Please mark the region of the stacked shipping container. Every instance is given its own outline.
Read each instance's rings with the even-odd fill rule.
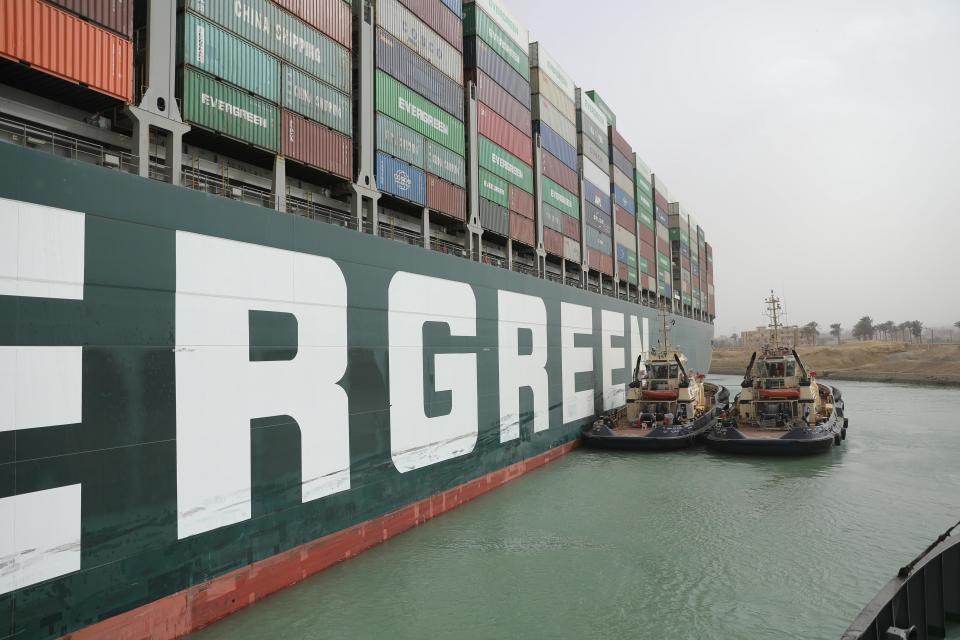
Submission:
[[[541,44],[534,42],[530,50],[531,80],[534,127],[540,134],[541,187],[540,215],[543,222],[543,248],[550,254],[581,263],[580,184],[577,157],[576,88],[572,80],[544,50]]]
[[[610,167],[608,148],[608,118],[585,91],[577,88],[577,145],[582,181],[584,228],[586,236],[583,240],[586,262],[590,268],[608,275],[613,275],[613,204],[610,195],[611,188]]]
[[[477,84],[477,118],[478,148],[472,151],[479,163],[479,217],[484,229],[533,247],[535,243],[533,171],[533,150],[531,130],[531,94],[528,31],[496,0],[471,0],[464,5],[464,61],[468,76]]]
[[[675,301],[696,316],[715,316],[712,250],[701,227],[671,198],[666,186],[636,155],[616,129],[616,116],[595,91],[582,92],[537,42],[529,46],[527,31],[497,0],[493,0],[375,0],[376,175],[380,191],[466,221],[465,111],[464,85],[471,80],[476,86],[480,216],[485,229],[530,246],[536,245],[532,132],[540,134],[541,210],[545,250]],[[353,114],[352,85],[353,11],[349,0],[180,0],[177,27],[177,90],[184,118],[198,129],[210,131],[345,179],[353,174]],[[0,55],[129,104],[133,97],[133,2],[129,0],[8,0],[0,5]],[[43,34],[35,39],[20,37],[23,33]]]
[[[460,220],[466,220],[466,168],[465,164],[463,88],[463,26],[459,4],[440,0],[377,0],[375,45],[376,139],[377,154],[376,175],[378,188],[385,193]]]
[[[639,277],[641,290],[655,295],[658,291],[656,235],[656,225],[653,207],[652,174],[649,167],[634,153],[635,172],[634,177],[638,225]]]
[[[111,11],[110,6],[118,2],[82,2],[78,0],[57,0],[59,8],[37,0],[3,0],[0,4],[0,56],[77,85],[82,86],[128,104],[133,100],[133,44],[131,39],[133,28],[132,2],[122,2]]]
[[[671,202],[670,206],[669,223],[671,247],[673,259],[673,273],[674,301],[680,303],[685,311],[692,306],[692,292],[690,268],[689,217],[679,202]]]
[[[672,254],[669,230],[669,192],[665,183],[657,174],[653,174],[651,181],[653,197],[657,256],[657,283],[660,296],[668,301],[674,300],[673,283]]]
[[[613,124],[608,127],[608,148],[611,179],[610,191],[614,210],[614,236],[618,279],[635,286],[639,285],[637,224],[636,213],[635,155],[632,148],[617,130]]]
[[[178,22],[178,71],[177,92],[184,120],[199,128],[222,135],[345,179],[352,177],[352,63],[351,6],[342,0],[319,0],[313,4],[288,0],[278,3],[267,0],[236,0],[230,3],[201,0],[183,0]]]

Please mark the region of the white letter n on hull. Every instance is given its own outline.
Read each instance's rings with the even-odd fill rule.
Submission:
[[[313,500],[350,488],[349,463],[348,402],[345,390],[337,384],[347,369],[347,292],[344,277],[336,263],[327,258],[177,231],[176,354],[176,386],[178,535],[181,539],[251,518],[251,419],[287,415],[296,420],[301,434],[302,502]],[[252,362],[250,356],[250,310],[294,315],[298,331],[295,357],[289,360]]]

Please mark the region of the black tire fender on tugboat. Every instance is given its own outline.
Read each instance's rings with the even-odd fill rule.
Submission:
[[[842,438],[840,433],[835,433],[834,436],[834,445],[836,446],[840,446]]]
[[[845,417],[844,420],[843,425],[843,427],[844,433],[848,427],[849,423],[849,419]]]

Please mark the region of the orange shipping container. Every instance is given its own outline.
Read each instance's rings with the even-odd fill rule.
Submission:
[[[37,0],[1,0],[0,5],[0,55],[15,61],[28,63],[32,67],[59,78],[80,84],[128,103],[132,102],[133,84],[133,55],[132,42],[83,20],[78,17]]]

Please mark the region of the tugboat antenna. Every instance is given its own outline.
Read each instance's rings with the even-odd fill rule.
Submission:
[[[779,351],[781,347],[780,340],[780,327],[781,329],[780,315],[782,308],[780,303],[780,299],[775,296],[772,290],[770,296],[766,301],[767,307],[767,314],[770,321],[769,327],[771,330],[771,349],[775,352]]]

